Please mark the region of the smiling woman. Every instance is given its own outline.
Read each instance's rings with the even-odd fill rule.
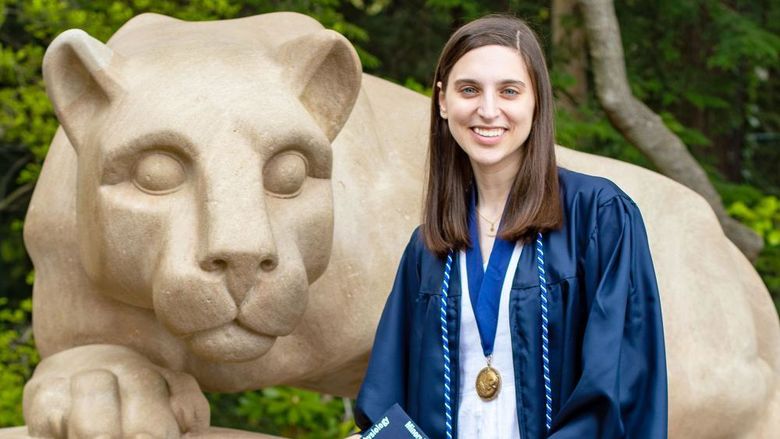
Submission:
[[[379,323],[369,366],[357,400],[356,420],[363,429],[378,421],[388,408],[398,403],[431,438],[584,438],[665,438],[667,433],[667,391],[664,341],[658,290],[643,222],[635,203],[612,182],[556,167],[553,136],[552,93],[543,53],[533,32],[519,18],[490,15],[463,26],[452,35],[443,50],[436,70],[432,102],[427,185],[422,224],[413,234],[399,266],[396,280]]]

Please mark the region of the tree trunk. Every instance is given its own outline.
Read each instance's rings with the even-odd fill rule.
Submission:
[[[718,218],[726,234],[752,262],[756,259],[763,246],[763,239],[747,227],[728,216],[719,196],[702,168],[689,152],[681,140],[664,125],[660,117],[644,104],[633,96],[629,88],[619,27],[612,0],[579,0],[583,15],[598,99],[613,125],[654,163],[662,173],[699,193],[708,201]]]

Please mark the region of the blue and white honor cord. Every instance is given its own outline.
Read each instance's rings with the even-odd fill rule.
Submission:
[[[549,365],[548,300],[549,296],[544,265],[544,255],[542,239],[542,234],[538,233],[536,238],[537,258],[537,268],[539,276],[540,288],[542,332],[542,352],[545,395],[545,422],[546,430],[548,433],[551,427],[552,403],[550,369]],[[450,252],[447,257],[441,289],[440,304],[440,315],[444,364],[444,395],[445,417],[445,431],[447,439],[452,439],[451,363],[448,342],[447,307],[448,292],[454,252]]]
[[[551,383],[549,362],[548,303],[549,294],[547,289],[546,274],[544,268],[544,254],[542,240],[542,234],[538,232],[536,241],[537,253],[537,268],[539,277],[540,287],[541,316],[542,330],[542,350],[543,370],[545,394],[545,421],[546,431],[549,432],[551,425],[552,406]]]
[[[444,355],[444,395],[445,417],[445,430],[447,439],[452,439],[452,418],[451,387],[450,353],[448,345],[447,305],[448,291],[453,258],[453,252],[450,252],[447,257],[441,291],[440,308],[440,315],[442,335],[442,343]]]

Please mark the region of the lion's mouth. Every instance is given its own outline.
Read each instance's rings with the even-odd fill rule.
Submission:
[[[187,342],[194,353],[200,357],[216,362],[224,363],[250,361],[263,355],[271,349],[277,337],[272,335],[262,334],[245,328],[233,321],[221,326],[197,332],[187,337]]]
[[[170,332],[186,343],[193,354],[207,361],[217,363],[231,363],[255,360],[268,352],[278,337],[291,334],[300,322],[306,309],[308,284],[305,273],[294,271],[276,272],[273,278],[265,278],[241,284],[222,277],[184,276],[168,276],[159,280],[154,287],[154,307],[157,318]],[[230,291],[242,291],[242,294],[234,294]]]

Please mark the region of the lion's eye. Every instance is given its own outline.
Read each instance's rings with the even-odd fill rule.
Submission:
[[[296,196],[300,191],[307,175],[307,163],[305,158],[297,152],[286,152],[273,157],[265,166],[263,174],[263,182],[265,190],[274,196],[288,198]]]
[[[134,171],[133,180],[135,185],[142,190],[154,194],[163,194],[171,192],[178,188],[184,181],[186,177],[186,173],[180,161],[166,153],[154,152],[145,155],[136,163]]]

